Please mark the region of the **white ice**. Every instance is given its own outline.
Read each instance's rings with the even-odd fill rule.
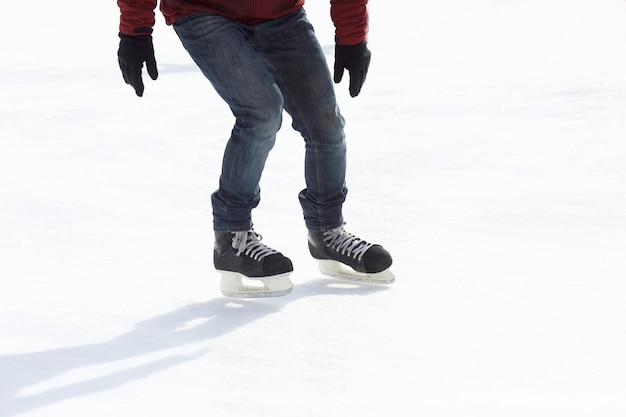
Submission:
[[[69,0],[63,3],[36,0],[2,3],[0,88],[0,417],[216,416],[220,417],[465,416],[625,416],[626,408],[626,2],[619,0],[415,0],[371,1],[370,44],[374,59],[361,96],[350,99],[346,83],[336,86],[349,138],[349,196],[345,209],[348,230],[391,250],[397,282],[388,287],[356,285],[323,278],[310,257],[297,194],[303,187],[303,143],[287,116],[262,180],[262,202],[253,218],[265,242],[293,258],[295,290],[286,298],[235,301],[222,296],[212,262],[211,193],[217,184],[222,152],[233,122],[228,110],[196,68],[159,14],[154,38],[161,77],[156,82],[145,77],[146,93],[140,100],[122,80],[116,59],[118,11],[115,2]],[[309,0],[307,9],[332,66],[333,32],[326,1]]]

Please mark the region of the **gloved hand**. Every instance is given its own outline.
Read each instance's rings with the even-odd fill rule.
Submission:
[[[138,97],[142,97],[144,90],[144,85],[142,79],[142,72],[143,64],[145,61],[148,74],[155,81],[158,76],[158,72],[156,63],[151,35],[128,35],[119,33],[120,41],[118,52],[118,59],[120,68],[125,82],[133,87]]]
[[[344,73],[344,69],[348,70],[350,79],[349,84],[349,90],[351,97],[356,97],[360,92],[366,77],[370,63],[371,53],[367,47],[366,41],[356,45],[342,45],[336,44],[335,49],[334,80],[335,84],[341,82]]]

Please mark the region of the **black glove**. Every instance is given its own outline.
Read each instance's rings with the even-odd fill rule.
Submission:
[[[142,73],[143,63],[145,62],[148,73],[153,80],[157,80],[158,74],[151,35],[128,35],[119,33],[120,41],[118,53],[118,59],[120,68],[125,82],[134,88],[138,97],[143,96],[144,86],[142,79]]]
[[[335,47],[334,82],[339,83],[343,77],[344,69],[348,70],[350,79],[349,86],[349,92],[352,97],[357,97],[366,78],[370,62],[371,54],[365,41],[357,45],[340,45],[338,43]]]

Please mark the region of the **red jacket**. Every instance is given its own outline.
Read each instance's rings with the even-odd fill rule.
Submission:
[[[166,22],[169,26],[179,18],[190,13],[199,11],[220,15],[247,23],[254,23],[279,17],[297,10],[303,6],[305,0],[160,0],[160,9],[164,16]],[[354,45],[365,41],[368,28],[367,0],[330,0],[331,6],[331,16],[336,28],[337,43],[345,45]],[[157,5],[157,0],[116,0],[121,12],[120,21],[120,32],[125,34],[132,35],[151,33],[155,22],[154,10]]]

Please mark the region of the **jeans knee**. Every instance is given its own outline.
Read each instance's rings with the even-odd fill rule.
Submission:
[[[247,104],[244,108],[234,111],[236,118],[236,129],[243,130],[256,137],[265,137],[274,136],[278,131],[282,124],[282,114],[283,110],[282,97],[266,97],[261,101],[257,101]]]

